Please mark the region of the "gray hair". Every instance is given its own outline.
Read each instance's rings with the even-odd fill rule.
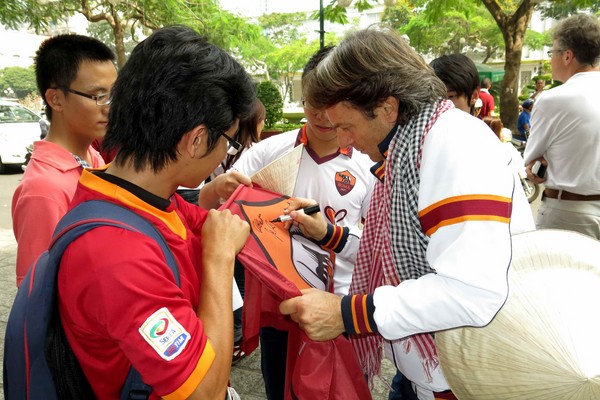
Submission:
[[[597,17],[587,14],[576,14],[561,21],[554,30],[552,37],[563,50],[570,49],[573,53],[578,62],[596,67],[600,64],[600,27]]]
[[[403,123],[418,113],[422,105],[435,102],[446,97],[446,87],[420,55],[396,32],[388,28],[372,27],[355,32],[346,38],[312,71],[305,78],[305,97],[315,108],[327,108],[343,101],[362,112],[369,118],[375,118],[374,110],[388,97],[395,97],[399,103],[398,123]]]

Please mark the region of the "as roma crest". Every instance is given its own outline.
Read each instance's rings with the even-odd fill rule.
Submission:
[[[336,172],[335,177],[335,182],[336,188],[340,194],[343,196],[350,192],[353,188],[356,182],[356,178],[347,170],[339,172]]]

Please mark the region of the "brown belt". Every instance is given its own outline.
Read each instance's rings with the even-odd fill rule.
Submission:
[[[545,197],[554,199],[558,199],[560,194],[560,199],[564,200],[575,201],[600,201],[600,195],[582,195],[569,192],[563,190],[562,192],[558,190],[546,188],[543,193]]]

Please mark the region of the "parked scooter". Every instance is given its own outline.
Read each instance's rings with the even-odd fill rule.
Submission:
[[[523,159],[523,155],[526,145],[526,140],[522,140],[517,138],[513,138],[511,134],[510,142],[518,152],[520,155],[523,166],[522,171],[519,171],[519,176],[526,196],[529,203],[532,203],[539,196],[541,189],[539,185],[535,183],[528,179],[525,168]]]
[[[41,140],[45,138],[48,132],[50,124],[43,116],[39,121],[40,129],[41,133],[40,134],[40,138]],[[23,165],[21,167],[23,171],[25,171],[30,160],[33,150],[33,143],[30,144],[30,145],[25,148],[27,152],[25,156],[25,161]]]
[[[21,170],[22,168],[23,172],[25,171],[29,162],[30,161],[33,150],[33,143],[26,147],[27,154],[26,152],[25,158],[25,162],[21,165]]]
[[[527,178],[524,170],[523,174],[519,174],[521,181],[526,197],[529,203],[531,203],[536,200],[541,190],[539,185],[533,182]]]

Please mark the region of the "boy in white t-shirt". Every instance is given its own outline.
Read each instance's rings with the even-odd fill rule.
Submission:
[[[304,147],[293,196],[315,199],[321,207],[321,211],[331,224],[345,230],[345,234],[360,236],[359,226],[367,212],[375,179],[370,170],[372,163],[368,157],[352,148],[339,149],[336,131],[326,117],[324,112],[313,107],[307,102],[303,102],[307,122],[302,128],[277,135],[257,143],[247,150],[232,168],[247,175],[251,175],[301,143]],[[261,329],[261,360],[267,399],[280,399],[284,397],[284,390],[287,341],[287,332],[267,327]],[[336,263],[334,273],[334,292],[341,295],[347,294],[351,280],[354,266],[352,255],[341,253],[336,254]],[[327,54],[332,48],[327,46],[313,55],[306,65],[303,74],[303,79]]]

